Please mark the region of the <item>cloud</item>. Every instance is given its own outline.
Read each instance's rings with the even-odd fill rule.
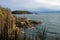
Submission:
[[[60,10],[60,0],[42,0],[38,1],[40,0],[36,0],[34,1],[40,4],[43,4],[44,7],[47,8],[53,9]]]
[[[0,0],[0,5],[4,6],[2,7],[7,7],[13,10],[21,9],[22,10],[34,10],[39,8],[43,8],[55,10],[60,10],[60,0],[2,0],[4,1]]]

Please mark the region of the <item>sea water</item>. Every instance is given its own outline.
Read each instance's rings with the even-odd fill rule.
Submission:
[[[60,14],[59,13],[39,13],[39,14],[12,14],[18,17],[22,17],[23,18],[23,17],[26,17],[28,20],[36,20],[36,21],[40,21],[44,23],[46,23],[42,25],[38,25],[36,28],[33,29],[27,29],[28,31],[25,32],[27,33],[28,36],[29,34],[34,34],[35,33],[35,35],[37,35],[37,31],[42,29],[43,27],[46,27],[46,28],[48,32],[51,32],[52,33],[51,35],[57,35],[57,34],[60,34]],[[55,34],[52,34],[55,33]],[[52,32],[54,32],[52,33]],[[48,34],[50,34],[48,33]],[[42,27],[42,28],[41,27]],[[37,29],[36,28],[37,28]]]

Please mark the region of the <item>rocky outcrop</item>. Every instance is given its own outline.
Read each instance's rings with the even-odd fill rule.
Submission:
[[[24,28],[29,28],[34,27],[39,24],[42,24],[42,22],[40,21],[31,20],[27,20],[27,18],[22,18],[18,17],[18,19],[15,15],[16,23],[16,25],[21,28],[26,27]]]
[[[32,12],[26,11],[21,11],[17,10],[19,11],[13,11],[12,14],[32,14]]]
[[[30,23],[33,24],[37,25],[38,24],[42,24],[42,22],[41,21],[29,20]]]

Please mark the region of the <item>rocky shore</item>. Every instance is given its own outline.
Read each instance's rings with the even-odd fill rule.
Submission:
[[[22,18],[18,17],[18,18],[15,16],[14,16],[16,20],[16,24],[18,27],[22,27],[23,29],[24,25],[26,29],[27,28],[35,27],[35,25],[42,24],[42,22],[41,21],[29,20],[26,18]]]
[[[42,22],[38,21],[31,20],[27,20],[27,18],[22,18],[18,17],[18,18],[15,16],[13,16],[11,11],[5,8],[2,8],[1,6],[0,11],[0,39],[3,40],[22,40],[23,39],[22,34],[22,30],[19,28],[27,28],[36,27],[34,25],[42,24]]]

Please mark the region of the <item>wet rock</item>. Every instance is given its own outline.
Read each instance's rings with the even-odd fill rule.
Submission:
[[[39,24],[42,24],[42,22],[40,21],[30,20],[28,21],[32,24],[37,24],[35,25]]]

